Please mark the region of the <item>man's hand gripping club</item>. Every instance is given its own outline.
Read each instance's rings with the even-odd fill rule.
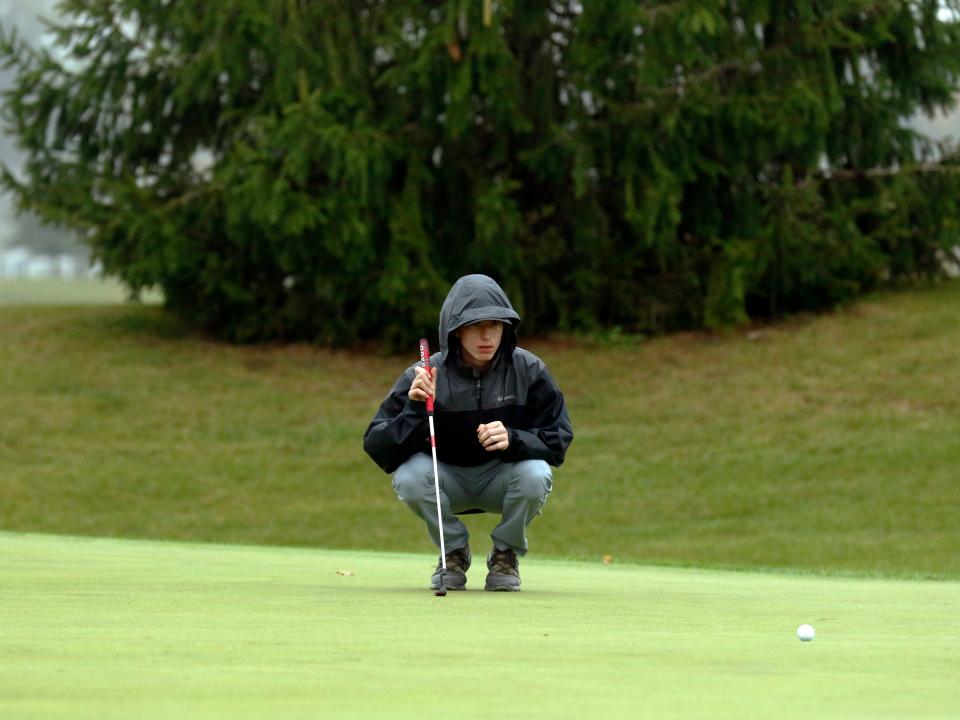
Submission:
[[[437,369],[433,367],[428,370],[421,366],[415,367],[416,375],[408,392],[409,399],[413,401],[424,402],[430,397],[435,396],[435,391],[436,375]]]

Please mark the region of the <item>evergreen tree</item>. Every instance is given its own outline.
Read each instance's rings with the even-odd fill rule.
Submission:
[[[950,107],[960,74],[960,3],[931,0],[603,0],[232,0],[213,3],[63,0],[54,33],[57,52],[33,49],[4,29],[0,52],[18,75],[6,97],[4,120],[29,156],[25,175],[4,174],[22,206],[82,232],[98,260],[135,290],[160,285],[170,307],[230,339],[301,338],[327,342],[376,337],[402,343],[434,328],[436,308],[451,280],[465,272],[486,272],[501,280],[532,330],[616,327],[644,331],[724,325],[747,317],[834,306],[879,283],[937,275],[941,254],[960,243],[958,154],[906,128],[913,113]]]

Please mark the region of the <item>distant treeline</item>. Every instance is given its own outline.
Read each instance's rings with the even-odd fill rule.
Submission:
[[[62,256],[69,256],[84,264],[89,257],[89,250],[79,239],[75,233],[66,228],[44,225],[34,212],[24,212],[14,219],[9,219],[5,234],[5,242],[0,241],[0,250],[5,245],[11,248],[21,248],[35,256],[51,258]]]
[[[170,307],[231,340],[304,339],[330,343],[375,337],[404,343],[435,328],[438,305],[453,278],[479,271],[496,276],[517,304],[527,332],[608,328],[645,332],[718,326],[796,311],[832,307],[883,283],[937,276],[945,254],[960,243],[960,159],[955,148],[926,139],[903,125],[915,112],[949,107],[960,78],[960,22],[936,0],[748,0],[674,1],[374,0],[238,0],[214,3],[63,2],[58,55],[29,48],[5,28],[0,55],[17,68],[17,84],[5,97],[4,119],[29,156],[25,181],[5,176],[23,206],[80,231],[106,269],[134,287],[160,285]]]

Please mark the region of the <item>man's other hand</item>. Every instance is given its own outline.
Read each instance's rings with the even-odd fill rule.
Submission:
[[[479,425],[477,431],[479,443],[489,452],[506,450],[509,446],[509,437],[507,428],[499,420],[491,423]]]
[[[429,373],[422,367],[416,367],[416,376],[412,383],[407,396],[414,401],[425,402],[430,397],[434,396],[435,390],[436,368],[431,368]]]

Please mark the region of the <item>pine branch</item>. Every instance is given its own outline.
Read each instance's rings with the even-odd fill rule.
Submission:
[[[893,168],[868,168],[864,169],[846,168],[817,172],[811,177],[825,180],[836,178],[841,179],[856,179],[880,177],[891,177],[916,174],[934,174],[938,173],[954,175],[960,175],[960,165],[948,165],[936,163],[923,163]]]
[[[662,15],[667,15],[675,12],[683,7],[686,3],[681,0],[677,0],[679,1],[666,3],[647,8],[642,8],[638,11],[640,15],[651,23],[655,23]]]
[[[771,59],[785,56],[791,58],[795,46],[798,42],[798,36],[790,36],[787,40],[760,49],[757,57],[727,61],[692,74],[682,76],[666,86],[652,86],[642,89],[647,95],[679,97],[686,94],[689,90],[698,86],[708,84],[718,78],[739,73],[755,75],[763,72]],[[822,18],[810,27],[805,37],[819,37],[826,32],[838,21],[849,16],[849,11],[833,13]],[[895,0],[878,0],[861,8],[859,12],[866,16],[872,16],[899,3]],[[655,15],[675,9],[683,3],[677,2],[662,5],[650,9]],[[852,44],[832,43],[831,48],[852,49],[859,47]],[[601,96],[600,99],[606,102],[607,98]]]

